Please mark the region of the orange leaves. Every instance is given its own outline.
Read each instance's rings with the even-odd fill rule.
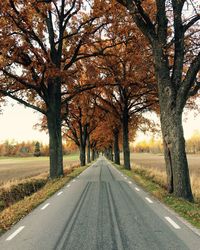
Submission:
[[[57,98],[62,99],[63,111],[67,109],[64,105],[69,104],[69,109],[73,123],[77,129],[76,119],[83,125],[87,124],[91,127],[95,127],[105,114],[96,104],[96,94],[102,93],[107,98],[115,104],[118,100],[117,107],[110,112],[119,112],[122,107],[122,97],[118,98],[123,90],[129,95],[138,94],[141,86],[140,81],[146,81],[149,68],[146,57],[146,43],[138,33],[130,18],[126,16],[124,8],[115,1],[84,1],[80,0],[52,1],[48,3],[44,1],[26,0],[16,0],[14,1],[4,1],[0,3],[2,14],[0,18],[0,69],[3,73],[4,90],[16,90],[13,95],[42,108],[45,112],[51,103],[51,98],[55,93],[51,93],[50,82],[56,85],[55,78],[59,79],[58,89],[55,90]],[[115,117],[107,118],[106,124],[112,129],[119,122]],[[99,87],[96,92],[88,94],[95,86]],[[104,109],[109,109],[109,104],[103,103]],[[81,94],[76,98],[77,93]],[[89,91],[83,94],[85,90]]]

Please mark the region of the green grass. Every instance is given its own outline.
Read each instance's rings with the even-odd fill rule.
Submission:
[[[49,160],[49,156],[44,156],[36,157],[32,156],[24,157],[16,157],[18,156],[14,157],[0,156],[0,163],[9,163],[14,161],[14,162],[18,163],[23,162],[34,161],[38,162],[36,161],[47,161]],[[78,160],[79,158],[79,154],[77,153],[72,153],[74,154],[64,155],[63,158],[65,160]]]
[[[154,182],[152,178],[149,178],[144,170],[135,172],[132,170],[126,170],[121,166],[114,164],[114,166],[118,168],[121,172],[136,181],[136,183],[143,187],[146,191],[150,193],[163,203],[169,207],[182,217],[192,224],[195,227],[200,229],[200,204],[198,203],[192,203],[169,194],[167,190],[157,183]]]
[[[78,167],[74,168],[71,172],[65,175],[64,177],[53,180],[49,180],[44,187],[42,187],[39,191],[35,193],[30,196],[25,197],[24,199],[19,201],[7,208],[0,212],[0,235],[10,228],[11,226],[17,222],[35,208],[56,192],[66,185],[69,181],[77,176],[82,172],[88,167],[91,165],[88,165],[84,167]]]
[[[66,155],[62,158],[69,160],[75,160],[73,161],[79,160],[79,154],[78,153],[74,153],[72,154]]]

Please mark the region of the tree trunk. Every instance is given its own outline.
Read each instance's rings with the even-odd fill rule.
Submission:
[[[109,160],[113,161],[113,149],[110,145],[109,150]]]
[[[185,149],[185,143],[182,125],[182,113],[192,86],[192,81],[194,81],[199,69],[198,60],[198,56],[193,61],[187,74],[184,71],[184,65],[185,43],[184,45],[185,32],[183,23],[181,19],[182,11],[182,3],[185,1],[172,1],[172,5],[174,17],[174,22],[172,26],[174,29],[174,39],[175,45],[172,50],[174,53],[174,61],[171,68],[170,58],[171,57],[166,50],[166,45],[170,36],[168,33],[168,20],[165,1],[156,2],[160,5],[157,11],[157,28],[153,27],[151,22],[148,15],[146,17],[147,22],[143,21],[144,14],[144,10],[141,5],[131,4],[131,1],[126,1],[118,0],[118,2],[124,5],[129,11],[138,27],[149,41],[152,47],[153,51],[155,70],[156,78],[158,85],[159,100],[161,117],[161,125],[164,144],[165,156],[168,178],[168,190],[177,196],[189,200],[193,200],[191,189],[187,159]],[[187,75],[186,79],[182,79]]]
[[[113,161],[113,155],[112,148],[110,145],[109,147],[105,149],[105,155],[107,159]]]
[[[125,109],[123,115],[122,127],[123,131],[123,149],[124,161],[124,165],[125,169],[129,170],[131,169],[130,162],[130,154],[129,141],[129,137],[128,120],[128,110]]]
[[[99,153],[96,149],[95,154],[95,158],[96,160],[99,156]]]
[[[92,149],[92,161],[96,160],[95,159],[95,151],[96,150]]]
[[[96,160],[97,156],[97,152],[98,151],[94,150],[94,160]]]
[[[105,157],[108,158],[108,154],[107,147],[104,151]]]
[[[163,139],[164,153],[165,161],[167,176],[167,189],[169,193],[173,193],[173,180],[172,163],[170,148],[170,145],[166,140],[164,137]]]
[[[171,110],[170,114],[163,106],[161,113],[161,124],[163,136],[165,157],[167,174],[168,190],[171,194],[173,192],[175,196],[183,198],[192,201],[193,199],[190,182],[188,164],[185,149],[185,143],[182,124],[182,113]]]
[[[80,145],[80,149],[79,147],[80,151],[80,164],[81,166],[85,166],[86,164],[86,149],[85,145]]]
[[[158,84],[159,102],[160,106],[161,120],[161,126],[164,145],[165,161],[166,165],[167,179],[167,187],[169,192],[172,193],[173,192],[175,196],[183,198],[192,201],[193,199],[191,188],[188,165],[185,149],[185,143],[183,130],[182,123],[182,114],[184,106],[183,101],[184,96],[177,96],[177,90],[175,86],[175,83],[171,81],[168,65],[168,59],[163,54],[160,44],[155,43],[153,47],[155,59],[155,71]]]
[[[55,79],[51,82],[49,82],[48,91],[49,100],[48,101],[47,116],[47,120],[49,136],[49,144],[50,164],[50,178],[55,178],[63,175],[63,161],[62,144],[61,123],[61,102],[60,85],[60,81],[57,79]]]
[[[91,154],[91,148],[89,135],[88,134],[87,147],[87,162],[88,164],[91,163],[91,157],[90,152]]]
[[[173,181],[172,163],[171,152],[170,148],[170,144],[163,138],[164,155],[165,159],[165,163],[167,175],[167,190],[169,193],[173,193],[174,192]]]
[[[115,164],[121,165],[120,164],[120,157],[119,142],[119,131],[118,129],[114,129],[113,133],[114,135],[114,160]]]

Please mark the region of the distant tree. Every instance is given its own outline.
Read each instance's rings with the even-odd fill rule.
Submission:
[[[40,145],[39,141],[38,143],[37,141],[35,144],[34,156],[38,157],[41,156]]]
[[[73,140],[78,147],[80,152],[80,163],[82,167],[86,164],[86,149],[87,141],[92,131],[96,128],[99,118],[97,109],[98,109],[96,105],[95,104],[95,100],[96,98],[88,92],[87,93],[83,93],[76,96],[68,105],[68,113],[66,117],[64,115],[63,120],[63,124],[67,126],[66,127],[65,136]]]
[[[186,142],[186,149],[188,153],[194,153],[192,154],[200,153],[200,132],[197,130],[195,130],[192,135]]]
[[[163,148],[162,141],[160,140],[155,140],[152,136],[151,140],[147,141],[144,140],[136,143],[134,146],[133,151],[135,152],[142,153],[146,152],[144,153],[163,153]]]
[[[98,125],[93,132],[92,132],[90,137],[91,141],[92,155],[92,159],[94,160],[98,154],[98,152],[104,152],[105,155],[111,160],[113,160],[113,149],[114,141],[113,128],[110,117],[110,113],[106,113],[108,114],[104,114],[104,115],[98,123]]]

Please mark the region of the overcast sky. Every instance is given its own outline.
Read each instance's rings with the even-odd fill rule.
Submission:
[[[16,104],[13,106],[10,104],[5,107],[5,109],[3,106],[3,111],[0,115],[0,142],[4,141],[7,139],[11,140],[13,139],[17,141],[21,141],[36,140],[41,142],[48,143],[48,135],[44,132],[40,132],[32,127],[39,121],[40,115],[38,112],[34,112],[31,108],[26,108],[22,105]]]

